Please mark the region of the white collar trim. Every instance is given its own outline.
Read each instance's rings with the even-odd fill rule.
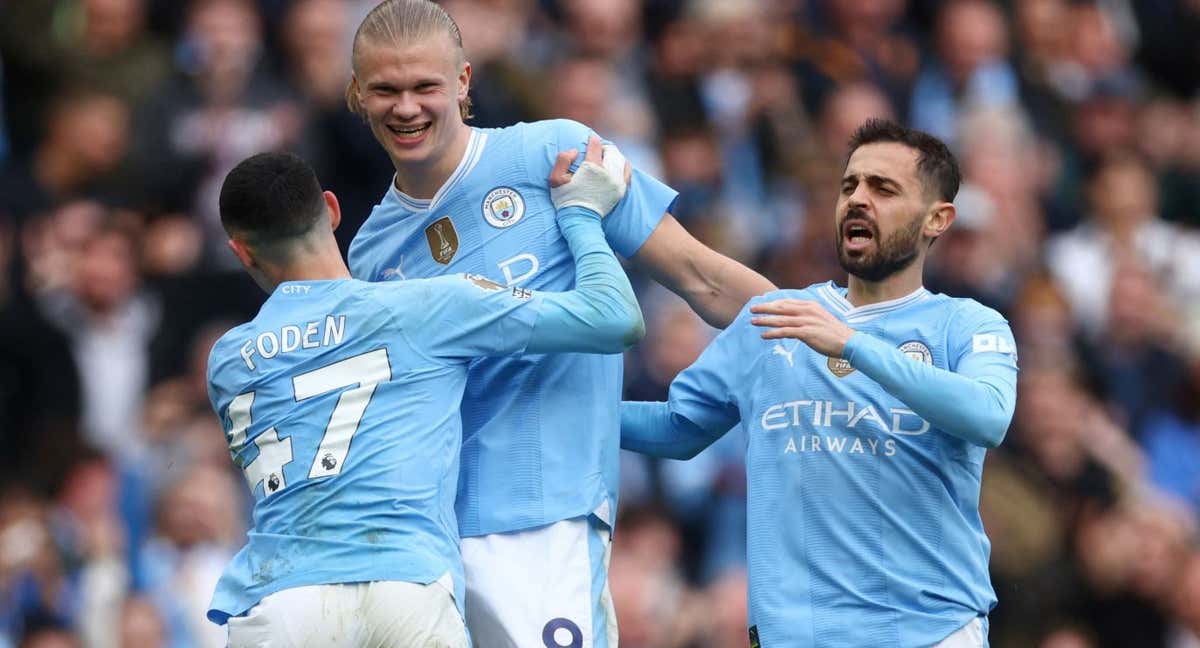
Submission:
[[[472,171],[480,160],[488,135],[474,128],[471,128],[468,144],[463,156],[455,170],[437,191],[431,199],[420,199],[412,197],[399,190],[396,183],[395,174],[390,185],[388,195],[398,202],[404,208],[413,212],[418,212],[430,210],[464,177]]]
[[[855,307],[848,301],[837,286],[831,281],[819,287],[818,291],[831,306],[848,320],[867,321],[887,312],[891,312],[921,301],[929,297],[930,293],[922,286],[907,295],[891,300]]]

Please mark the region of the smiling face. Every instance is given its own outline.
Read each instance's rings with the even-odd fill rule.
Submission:
[[[453,149],[457,138],[461,137],[464,125],[458,104],[466,99],[471,70],[447,34],[435,34],[404,44],[377,44],[366,40],[356,52],[354,65],[358,96],[373,134],[387,152],[398,172],[440,165]]]
[[[930,199],[917,169],[918,151],[905,145],[890,141],[862,145],[850,155],[843,177],[836,210],[837,248],[840,263],[847,272],[863,280],[874,282],[882,281],[912,264],[928,244],[922,239],[938,235],[948,223],[942,224],[936,213],[939,204]]]

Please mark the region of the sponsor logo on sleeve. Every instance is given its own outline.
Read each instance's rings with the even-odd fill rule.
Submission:
[[[975,334],[972,338],[972,353],[978,353],[997,352],[1016,356],[1016,350],[1010,342],[1004,337],[993,334]]]
[[[483,200],[482,209],[485,220],[492,226],[501,229],[511,227],[520,221],[525,213],[525,203],[523,197],[514,189],[507,187],[498,187],[488,192]]]
[[[433,259],[439,264],[448,265],[459,249],[459,239],[453,223],[449,216],[445,216],[426,227],[425,233]]]

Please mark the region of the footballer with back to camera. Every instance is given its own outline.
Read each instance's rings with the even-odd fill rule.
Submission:
[[[482,355],[621,352],[641,339],[642,317],[628,280],[604,238],[600,220],[627,191],[628,174],[617,151],[603,153],[600,140],[592,137],[583,164],[569,172],[576,150],[561,153],[549,173],[558,227],[574,259],[572,290],[559,293],[511,289],[471,273],[383,284],[352,280],[332,234],[341,217],[336,197],[323,191],[309,165],[289,154],[259,154],[242,162],[226,176],[220,195],[220,213],[234,253],[269,296],[254,319],[225,333],[209,353],[209,397],[225,432],[231,455],[253,492],[253,523],[246,543],[221,576],[208,611],[209,620],[228,625],[230,647],[389,647],[464,648],[470,644],[463,616],[463,576],[454,508],[461,440],[460,406],[471,360]]]

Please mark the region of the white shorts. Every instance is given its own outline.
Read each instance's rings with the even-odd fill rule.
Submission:
[[[426,585],[395,581],[376,581],[363,583],[316,585],[282,590],[266,597],[245,615],[228,619],[229,648],[469,648],[469,643],[463,620],[448,588],[439,582]]]
[[[461,545],[466,575],[466,618],[476,648],[617,648],[617,626],[607,579],[611,548],[609,527],[594,515],[562,521],[537,529],[462,539]]]
[[[980,617],[976,617],[942,641],[933,648],[986,648],[988,644],[986,639],[987,633],[984,621]]]

